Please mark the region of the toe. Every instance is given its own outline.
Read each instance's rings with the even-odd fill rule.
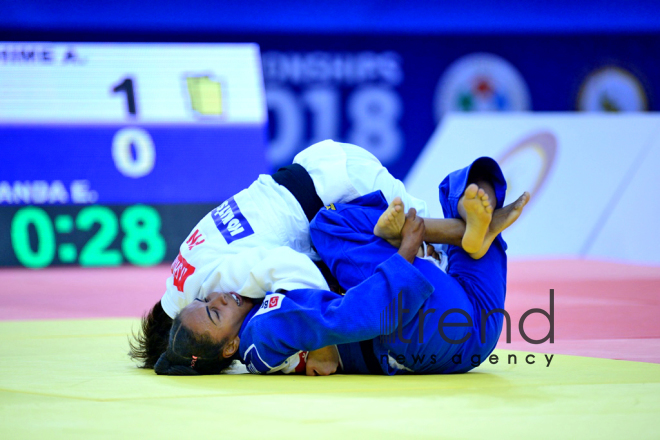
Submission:
[[[475,184],[470,184],[466,189],[464,194],[466,199],[471,199],[475,198],[479,189],[477,185]]]

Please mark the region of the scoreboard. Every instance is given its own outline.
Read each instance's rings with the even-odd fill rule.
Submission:
[[[269,171],[266,159],[267,114],[259,49],[256,44],[149,44],[0,42],[0,265],[43,267],[55,264],[92,266],[129,264],[150,265],[174,259],[182,240],[205,213],[251,183],[258,175]]]

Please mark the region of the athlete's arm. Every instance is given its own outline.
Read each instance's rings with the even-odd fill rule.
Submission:
[[[332,345],[361,341],[374,338],[382,332],[382,316],[386,309],[397,301],[403,309],[418,310],[434,289],[422,273],[400,255],[394,254],[377,268],[373,275],[341,296],[328,291],[310,290],[298,290],[280,294],[267,294],[262,308],[248,323],[241,337],[241,356],[251,372],[267,372],[300,350],[310,351]],[[403,317],[412,319],[412,313],[405,313]]]
[[[397,253],[400,255],[410,263],[413,264],[423,239],[425,231],[425,224],[421,217],[417,217],[415,208],[411,208],[406,215],[406,220],[401,232],[402,237],[400,246]]]
[[[412,207],[406,218],[407,218],[402,231],[402,241],[398,253],[405,259],[412,264],[416,254],[416,250],[419,246],[425,230],[425,226],[424,222],[420,217],[416,217],[416,210]],[[322,376],[334,374],[339,366],[339,353],[336,346],[332,345],[308,353],[306,361],[306,374],[309,376]]]
[[[415,247],[415,254],[421,243],[419,232],[415,235],[414,239],[398,250],[387,242],[373,234],[374,226],[388,204],[380,194],[373,193],[360,198],[359,204],[355,203],[337,205],[334,209],[321,210],[310,224],[310,234],[315,248],[332,273],[343,287],[348,289],[357,285],[373,274],[377,266],[399,251],[410,263],[419,264],[410,258],[408,246]],[[412,223],[408,222],[404,223],[407,232],[415,224],[418,229],[424,227],[423,222],[415,216],[416,220]]]

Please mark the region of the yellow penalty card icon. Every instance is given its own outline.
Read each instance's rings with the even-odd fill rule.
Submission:
[[[193,111],[201,115],[221,115],[223,110],[222,101],[222,90],[220,82],[212,80],[209,76],[190,76],[185,78],[192,108]]]

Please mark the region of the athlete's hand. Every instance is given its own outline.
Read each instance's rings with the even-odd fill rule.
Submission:
[[[308,352],[306,367],[306,375],[311,376],[326,376],[336,372],[339,364],[339,354],[336,346],[332,345],[316,350]]]
[[[440,255],[435,249],[433,245],[429,244],[427,244],[426,251],[426,256],[430,256],[437,260],[440,260]]]
[[[412,263],[423,241],[425,231],[425,227],[423,219],[417,216],[415,208],[411,208],[406,215],[406,219],[403,227],[401,231],[401,244],[398,253],[408,261]]]

